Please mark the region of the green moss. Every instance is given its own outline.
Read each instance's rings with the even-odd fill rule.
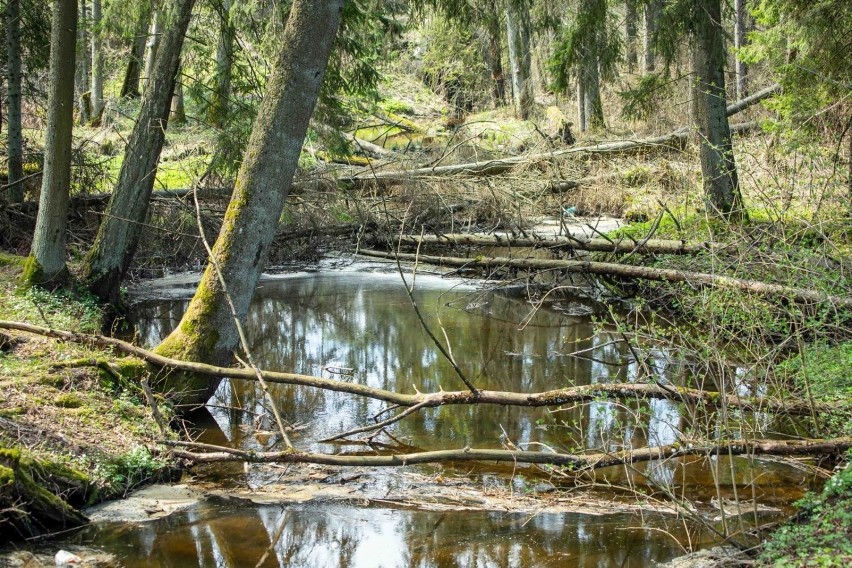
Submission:
[[[10,266],[14,267],[23,268],[26,258],[21,256],[13,255],[4,252],[0,252],[0,267],[6,266]]]
[[[6,418],[10,418],[16,416],[21,415],[26,413],[26,409],[22,407],[10,407],[6,408],[0,409],[0,417]]]
[[[19,281],[21,286],[26,287],[42,284],[45,280],[45,276],[42,268],[34,256],[29,256],[23,261],[22,270]]]
[[[14,470],[6,466],[0,465],[0,491],[4,486],[12,485],[15,481],[15,474]]]
[[[74,393],[61,393],[54,398],[54,405],[64,408],[80,408],[84,403],[80,396]]]
[[[20,460],[21,456],[21,451],[16,448],[10,448],[0,447],[0,461],[17,464]]]

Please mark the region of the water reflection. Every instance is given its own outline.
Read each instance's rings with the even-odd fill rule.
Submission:
[[[252,506],[226,501],[213,501],[161,520],[132,527],[117,525],[90,529],[74,539],[81,544],[96,543],[98,547],[117,555],[124,566],[131,568],[233,567],[254,566],[274,540],[276,544],[263,566],[376,568],[480,566],[484,567],[567,566],[579,567],[644,566],[676,556],[682,551],[675,539],[688,542],[682,524],[659,517],[622,515],[536,514],[530,515],[489,512],[431,512],[335,505],[290,506],[286,507]],[[701,535],[691,534],[692,542],[699,545]]]

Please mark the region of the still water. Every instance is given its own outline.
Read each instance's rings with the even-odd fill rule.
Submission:
[[[462,281],[427,275],[407,276],[422,316],[418,317],[399,274],[369,265],[354,265],[344,270],[291,274],[262,280],[246,325],[253,356],[262,368],[330,377],[403,392],[464,389],[460,379],[424,330],[424,325],[449,346],[462,372],[480,389],[533,392],[589,383],[652,380],[701,386],[707,377],[675,351],[639,342],[631,348],[613,326],[607,308],[566,296],[540,309],[519,295],[491,292]],[[141,525],[97,525],[77,537],[118,554],[128,566],[254,566],[279,529],[282,534],[265,566],[641,566],[682,553],[679,543],[707,546],[713,540],[694,523],[665,515],[552,513],[527,514],[468,511],[438,512],[339,502],[262,506],[234,500],[209,501],[170,517]],[[412,415],[372,440],[381,444],[370,448],[361,443],[322,443],[318,441],[364,424],[386,409],[385,403],[344,394],[271,384],[274,396],[286,420],[300,428],[293,442],[298,448],[335,453],[432,450],[470,446],[498,448],[508,445],[538,451],[571,451],[577,448],[604,451],[674,442],[682,433],[694,428],[720,429],[718,418],[706,411],[683,412],[669,400],[621,403],[602,401],[560,409],[505,408],[496,406],[435,408]],[[724,459],[651,462],[628,472],[622,468],[598,471],[586,484],[607,487],[590,490],[606,500],[624,498],[624,486],[652,494],[663,488],[705,503],[721,498],[757,499],[781,512],[806,489],[800,472],[783,465]],[[265,404],[254,383],[224,382],[210,404],[211,424],[201,432],[201,440],[249,449],[280,448],[278,436],[257,436],[258,430],[274,429],[262,419]],[[162,298],[138,303],[134,321],[141,342],[152,346],[178,323],[192,289],[173,285],[153,291]],[[420,468],[417,472],[464,475],[476,484],[497,483],[520,493],[549,477],[541,469],[487,465]],[[269,480],[270,471],[258,468],[246,472],[232,464],[202,473],[220,486],[259,485]],[[751,431],[774,427],[767,416],[748,417]],[[398,472],[385,470],[390,481]]]

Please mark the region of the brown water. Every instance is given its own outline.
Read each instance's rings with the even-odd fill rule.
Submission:
[[[254,566],[286,511],[283,536],[267,566],[641,566],[680,554],[678,542],[702,545],[713,541],[694,523],[660,515],[550,513],[536,515],[484,512],[432,512],[335,503],[269,507],[238,501],[205,502],[189,511],[143,525],[109,525],[92,528],[78,538],[120,554],[128,566]],[[464,389],[458,377],[427,336],[397,274],[358,263],[344,270],[295,274],[262,280],[247,325],[253,356],[263,368],[334,377],[403,392]],[[442,339],[445,333],[463,372],[480,388],[532,392],[588,383],[637,380],[640,368],[633,357],[640,354],[657,382],[700,384],[709,379],[676,351],[641,343],[631,349],[608,323],[607,308],[568,296],[541,310],[522,298],[477,288],[458,280],[418,275],[413,293],[426,324]],[[508,443],[529,450],[566,452],[582,447],[600,451],[670,443],[693,427],[720,430],[724,423],[709,411],[686,414],[672,401],[617,403],[602,401],[576,407],[549,410],[490,406],[435,408],[409,417],[376,439],[400,451],[499,446]],[[805,475],[789,466],[758,460],[722,459],[651,462],[629,474],[621,467],[596,472],[593,481],[610,484],[591,492],[605,500],[624,498],[623,485],[659,496],[661,488],[702,503],[699,514],[711,520],[717,514],[709,504],[715,498],[755,499],[783,510],[806,489]],[[360,425],[386,408],[381,402],[335,393],[272,384],[273,393],[287,420],[303,427],[294,441],[298,448],[337,453],[369,451],[363,444],[322,444],[315,441]],[[209,408],[213,421],[203,430],[201,440],[254,449],[280,448],[276,435],[267,440],[254,436],[256,414],[263,414],[263,401],[254,383],[224,382]],[[171,299],[139,303],[135,321],[142,341],[153,345],[179,321],[191,289],[172,286],[153,291]],[[547,476],[539,469],[488,465],[420,468],[420,472],[464,473],[473,483],[527,493]],[[220,485],[260,485],[281,473],[230,466],[213,469],[205,475]],[[751,430],[776,428],[768,416],[756,415],[743,422]],[[385,482],[391,485],[399,470],[385,470]],[[746,524],[767,519],[766,515],[749,515]]]

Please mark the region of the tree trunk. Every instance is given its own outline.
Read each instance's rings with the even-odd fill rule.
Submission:
[[[102,11],[101,0],[92,0],[91,60],[91,93],[92,119],[93,125],[99,125],[104,106],[104,73],[102,51],[102,32],[101,27]]]
[[[161,11],[169,6],[162,6],[155,3],[152,14],[151,24],[146,43],[146,51],[144,72],[145,90],[154,72],[154,68],[160,43],[162,14]]]
[[[116,186],[83,269],[83,279],[91,291],[101,299],[115,305],[119,304],[119,287],[137,246],[142,224],[146,217],[160,154],[164,142],[181,50],[195,0],[180,0],[162,7],[160,17],[165,23],[165,33],[152,74],[147,82],[138,117],[128,143]]]
[[[185,104],[181,73],[181,72],[179,67],[175,82],[174,91],[171,102],[170,111],[170,119],[173,124],[180,126],[185,125],[187,121],[185,109]]]
[[[492,83],[492,97],[495,108],[499,108],[505,103],[505,80],[502,62],[502,51],[500,41],[501,35],[500,30],[501,30],[499,18],[496,12],[489,16],[485,33],[485,59],[491,73]]]
[[[138,98],[141,94],[139,86],[141,74],[141,69],[146,43],[146,33],[151,15],[150,10],[143,10],[136,23],[130,49],[130,54],[120,94],[121,98]]]
[[[215,86],[208,114],[208,120],[213,127],[223,128],[228,115],[233,61],[233,51],[234,31],[230,22],[229,13],[231,4],[229,0],[223,0],[221,8],[219,37],[217,46]]]
[[[584,97],[583,104],[584,122],[588,130],[603,128],[605,126],[600,89],[600,79],[598,59],[596,50],[592,49],[584,60],[580,71],[583,75]]]
[[[22,279],[24,283],[52,286],[62,285],[66,276],[65,251],[67,215],[69,199],[73,117],[76,44],[78,8],[77,0],[54,0],[52,10],[50,64],[48,87],[48,102],[42,182],[39,207],[30,256],[27,260]]]
[[[585,93],[585,87],[582,73],[578,73],[576,81],[577,83],[577,105],[578,127],[580,132],[585,132],[588,128],[586,112]]]
[[[699,138],[701,164],[705,197],[708,209],[712,213],[729,217],[736,212],[742,213],[737,174],[732,148],[730,128],[726,111],[726,94],[724,70],[725,60],[721,14],[721,0],[693,0],[698,4],[693,12],[695,19],[692,23],[692,54],[695,82],[693,91],[694,103],[694,118]]]
[[[734,0],[735,23],[734,26],[734,46],[737,51],[736,56],[735,72],[736,76],[736,97],[738,100],[747,97],[747,75],[748,71],[747,66],[743,61],[740,56],[739,50],[743,48],[746,44],[746,34],[748,27],[748,12],[746,4],[746,0]]]
[[[646,74],[653,73],[655,69],[655,59],[654,36],[656,32],[658,18],[660,7],[660,0],[649,0],[644,9],[644,25],[645,31],[643,45],[643,56],[644,70]]]
[[[182,359],[217,363],[230,362],[239,343],[238,331],[235,320],[244,321],[271,243],[278,229],[280,216],[295,172],[309,122],[314,109],[343,9],[344,0],[294,0],[280,45],[280,52],[255,122],[221,231],[213,249],[213,254],[196,292],[178,326],[157,348],[157,353]],[[204,402],[215,390],[217,384],[190,376],[172,376],[160,388],[181,390],[187,402]]]
[[[21,68],[20,21],[20,0],[8,0],[5,15],[7,58],[7,111],[8,121],[7,144],[9,199],[10,203],[22,203],[24,198],[23,171],[23,147],[21,106],[22,102],[21,82],[22,78]]]
[[[626,49],[626,59],[628,71],[633,72],[638,65],[637,42],[637,0],[625,0],[625,27]]]
[[[78,62],[76,79],[75,84],[77,95],[79,114],[79,122],[81,125],[88,124],[90,120],[92,107],[91,108],[90,75],[89,61],[88,54],[89,50],[88,17],[87,1],[83,0],[79,3],[78,36]]]
[[[523,120],[527,120],[532,110],[533,98],[532,94],[530,42],[529,31],[529,16],[526,10],[518,7],[510,3],[506,11],[507,30],[513,95],[516,116]]]

